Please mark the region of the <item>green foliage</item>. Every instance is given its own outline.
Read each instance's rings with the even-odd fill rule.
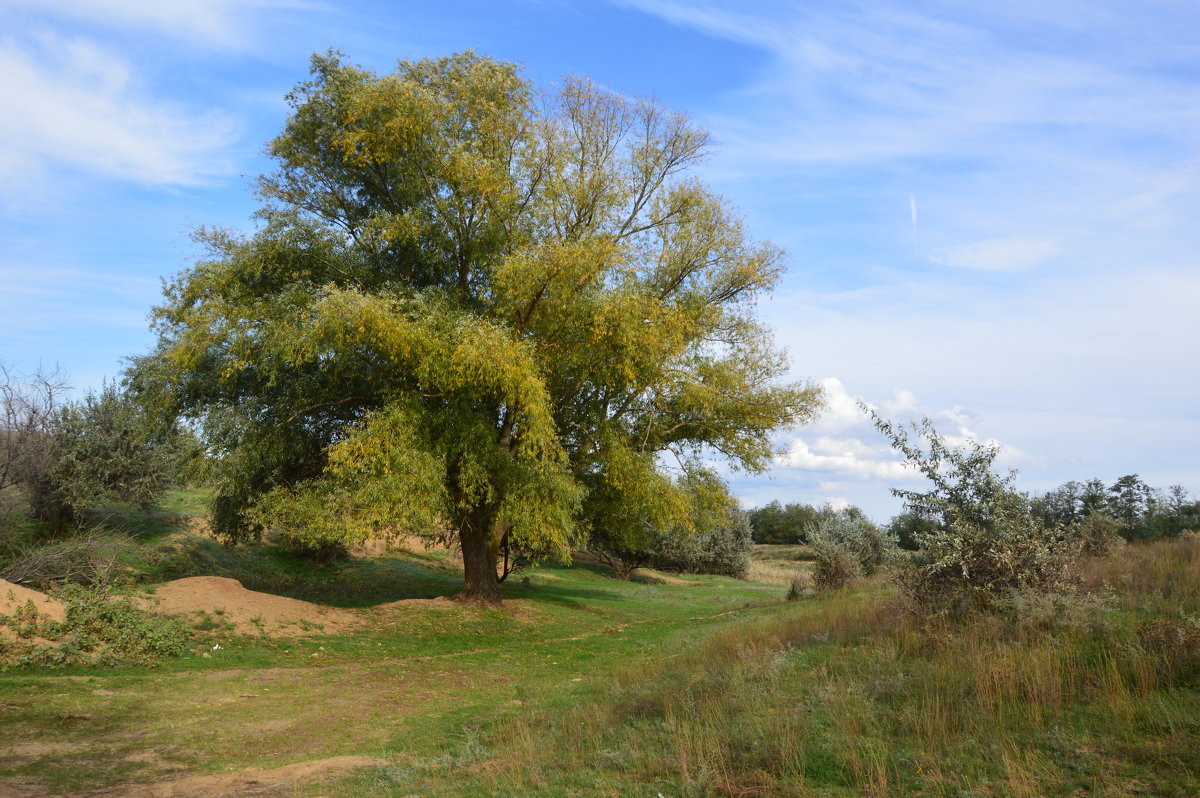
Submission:
[[[9,664],[17,666],[38,665],[60,666],[82,664],[154,666],[164,659],[184,655],[191,637],[182,620],[145,611],[138,607],[129,596],[116,592],[111,585],[89,586],[66,583],[57,588],[52,595],[66,604],[66,618],[58,623],[37,613],[32,604],[14,616],[0,616],[0,622],[5,622],[22,638],[31,642],[15,648],[8,658]]]
[[[890,521],[887,528],[890,535],[896,539],[898,547],[907,551],[916,551],[919,547],[917,540],[934,531],[937,526],[936,522],[917,513],[906,511],[893,517]]]
[[[634,473],[622,490],[599,491],[591,497],[591,501],[608,501],[613,505],[594,515],[607,519],[605,525],[593,527],[587,549],[608,563],[618,578],[626,579],[635,568],[648,566],[673,572],[722,574],[742,578],[749,567],[752,544],[748,520],[723,482],[713,472],[694,466],[676,481],[652,469],[643,472],[640,481]],[[664,493],[672,502],[661,501]]]
[[[214,470],[213,528],[230,539],[256,537],[269,527],[317,545],[371,535],[456,530],[463,545],[468,597],[496,600],[495,565],[502,543],[522,551],[562,556],[591,529],[636,531],[672,526],[686,514],[690,499],[659,461],[669,451],[683,463],[702,453],[721,453],[743,468],[758,469],[770,464],[773,429],[811,417],[821,399],[816,388],[775,383],[787,365],[753,315],[753,300],[773,285],[783,267],[779,250],[747,239],[741,222],[720,198],[686,174],[706,150],[707,133],[650,101],[629,100],[574,78],[544,97],[512,65],[467,53],[402,64],[383,77],[345,64],[337,54],[313,57],[313,77],[288,95],[293,114],[270,148],[279,169],[259,181],[262,226],[249,238],[207,229],[197,234],[212,255],[175,279],[155,317],[159,348],[133,366],[133,386],[156,412],[187,417],[202,427]]]
[[[1125,540],[1120,536],[1121,526],[1115,518],[1103,512],[1093,512],[1067,528],[1067,533],[1078,540],[1082,553],[1092,556],[1106,556],[1125,544]]]
[[[750,566],[750,555],[753,545],[750,525],[746,513],[735,508],[730,511],[725,520],[709,524],[709,529],[686,535],[678,530],[672,530],[665,535],[656,548],[650,565],[659,570],[683,573],[716,574],[745,579]]]
[[[921,551],[902,578],[909,594],[922,605],[962,612],[989,606],[1016,590],[1063,591],[1074,583],[1077,543],[1060,528],[1049,528],[1034,515],[1027,498],[1014,489],[1015,471],[1001,477],[991,469],[999,447],[971,440],[960,446],[951,446],[935,429],[928,418],[907,428],[890,423],[868,409],[877,428],[906,459],[906,463],[934,483],[927,493],[895,488],[892,493],[905,499],[909,511],[937,520],[938,526],[916,538]]]
[[[51,427],[51,464],[45,475],[43,505],[60,504],[76,522],[81,521],[88,509],[114,502],[132,504],[146,512],[163,492],[177,480],[183,462],[189,454],[184,438],[175,427],[158,425],[131,397],[113,384],[106,384],[98,394],[89,393],[82,401],[65,405],[54,416]]]
[[[857,571],[864,575],[871,575],[895,560],[898,553],[897,541],[889,531],[881,529],[860,514],[842,512],[827,514],[809,535],[809,544],[816,552],[819,571],[824,561],[840,557],[843,552],[855,563]]]
[[[813,583],[817,590],[824,591],[842,589],[863,573],[857,558],[848,550],[837,547],[826,547],[820,550],[812,572]]]
[[[820,521],[820,511],[808,504],[789,503],[784,505],[777,501],[773,501],[768,504],[750,511],[749,515],[753,531],[754,542],[762,544],[795,544],[807,542],[809,532]]]
[[[1069,526],[1084,523],[1093,516],[1101,515],[1113,520],[1117,525],[1119,534],[1126,540],[1152,539],[1176,536],[1187,530],[1200,528],[1200,502],[1190,496],[1182,485],[1173,485],[1165,490],[1149,487],[1136,473],[1121,477],[1108,487],[1098,478],[1084,483],[1069,481],[1047,493],[1032,497],[1033,512],[1047,524]]]

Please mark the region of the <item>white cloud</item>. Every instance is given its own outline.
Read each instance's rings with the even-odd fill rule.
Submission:
[[[64,166],[95,175],[160,185],[196,185],[232,170],[222,152],[235,138],[236,126],[228,116],[213,112],[201,112],[158,100],[142,91],[126,59],[87,40],[46,36],[32,42],[20,42],[10,37],[0,41],[0,106],[6,110],[0,117],[0,177],[1,191],[14,199],[33,189],[40,174]]]
[[[815,422],[791,434],[784,453],[777,460],[777,470],[793,469],[819,473],[824,481],[850,480],[874,482],[882,492],[896,482],[911,482],[920,478],[914,469],[904,464],[901,457],[890,448],[890,443],[875,429],[869,417],[859,406],[860,398],[851,395],[839,379],[830,377],[821,380],[827,403],[825,412]],[[932,419],[939,432],[949,444],[957,446],[982,439],[973,429],[979,421],[974,414],[960,406],[940,410],[921,406],[913,392],[897,388],[889,398],[868,405],[889,420],[900,423],[908,423],[926,416]],[[1016,447],[1001,444],[992,437],[981,442],[999,446],[1008,463],[1023,457]]]
[[[253,43],[251,18],[256,11],[286,8],[322,8],[324,4],[294,0],[170,0],[166,2],[154,2],[146,0],[7,0],[12,7],[24,7],[44,15],[86,22],[123,30],[141,30],[224,48],[244,48]]]
[[[933,262],[954,267],[987,271],[1014,272],[1026,271],[1058,255],[1063,250],[1055,241],[1041,237],[1011,237],[985,240],[941,250],[930,256]]]
[[[829,497],[823,501],[820,505],[813,504],[819,508],[826,505],[837,511],[845,510],[853,504],[845,497]]]

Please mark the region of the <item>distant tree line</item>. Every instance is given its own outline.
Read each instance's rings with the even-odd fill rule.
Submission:
[[[1052,491],[1030,497],[1033,513],[1046,524],[1066,526],[1082,522],[1090,517],[1101,514],[1111,517],[1116,523],[1119,534],[1127,540],[1153,539],[1175,536],[1186,530],[1200,528],[1200,500],[1191,497],[1182,485],[1172,485],[1164,490],[1147,485],[1136,473],[1121,477],[1107,487],[1097,478],[1086,482],[1068,481]]]
[[[867,519],[861,508],[852,505],[839,510],[828,505],[818,508],[808,504],[792,503],[782,504],[778,501],[772,501],[766,505],[749,511],[748,515],[754,544],[804,544],[810,542],[810,536],[821,525],[832,519],[856,521]]]
[[[1127,541],[1175,536],[1186,530],[1200,529],[1200,499],[1191,496],[1182,485],[1172,485],[1165,489],[1151,487],[1136,474],[1129,474],[1106,486],[1099,478],[1084,482],[1068,481],[1047,493],[1028,495],[1031,511],[1039,521],[1049,527],[1070,527],[1095,518],[1110,520],[1118,534]],[[801,544],[810,542],[810,535],[830,517],[865,518],[863,512],[854,505],[837,512],[827,505],[821,509],[808,504],[772,502],[748,512],[754,544]],[[919,538],[936,530],[941,522],[928,513],[907,509],[892,518],[884,527],[903,549],[916,551]]]

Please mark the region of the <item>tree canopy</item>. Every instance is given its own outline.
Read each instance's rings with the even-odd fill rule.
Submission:
[[[538,554],[563,554],[591,528],[636,524],[684,527],[696,503],[681,475],[702,471],[701,458],[724,457],[740,468],[763,469],[770,462],[774,429],[810,418],[821,402],[815,386],[779,383],[786,361],[754,314],[754,300],[774,285],[784,265],[779,249],[749,239],[735,210],[689,173],[708,149],[708,133],[653,101],[627,99],[572,77],[553,90],[537,91],[515,66],[471,53],[405,63],[383,76],[349,65],[336,53],[313,57],[311,78],[288,95],[292,116],[269,148],[278,168],[258,182],[260,226],[249,236],[214,229],[197,232],[211,254],[173,279],[155,316],[158,346],[132,366],[132,382],[147,403],[200,424],[215,467],[214,527],[234,539],[272,528],[313,543],[400,532],[457,532],[463,548],[467,599],[497,601],[496,557],[504,542]]]

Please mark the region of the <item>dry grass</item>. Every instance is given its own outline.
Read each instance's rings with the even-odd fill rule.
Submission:
[[[956,626],[909,613],[877,581],[860,590],[793,605],[794,612],[719,633],[694,650],[679,653],[651,674],[640,668],[619,674],[594,700],[567,714],[523,716],[498,731],[489,743],[493,756],[466,782],[465,794],[559,795],[590,782],[599,794],[631,794],[647,785],[681,796],[952,795],[1200,795],[1200,776],[1192,765],[1200,759],[1200,628],[1187,618],[1200,601],[1200,536],[1149,545],[1131,546],[1088,566],[1087,584],[1095,591],[1116,585],[1115,602],[1095,593],[1047,602],[1026,596],[1005,614],[981,616]]]

